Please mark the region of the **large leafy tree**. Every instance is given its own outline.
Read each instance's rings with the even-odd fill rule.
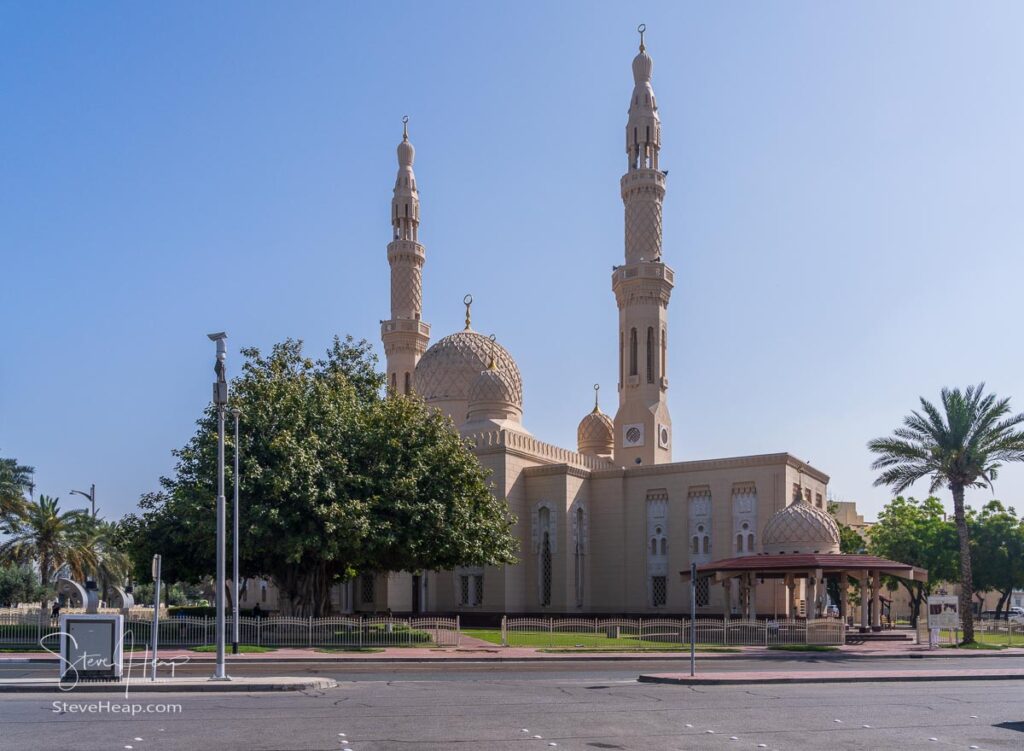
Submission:
[[[93,551],[89,548],[87,532],[94,523],[90,514],[82,510],[61,511],[58,498],[41,495],[38,502],[28,502],[24,515],[14,519],[9,527],[9,537],[0,544],[0,560],[17,564],[37,565],[42,583],[47,587],[58,570],[67,563],[73,572],[85,572],[94,560]]]
[[[0,524],[9,525],[12,519],[23,515],[27,508],[27,502],[26,495],[32,485],[34,469],[28,466],[22,465],[12,458],[0,458]]]
[[[384,382],[366,341],[336,340],[323,361],[304,357],[301,342],[289,340],[275,346],[269,354],[247,348],[241,376],[232,383],[231,406],[241,409],[241,565],[247,575],[272,575],[298,615],[320,615],[330,612],[330,585],[358,572],[434,569],[513,562],[516,549],[506,504],[492,496],[485,473],[446,418],[417,399],[403,396],[381,397]],[[196,435],[178,452],[175,476],[162,479],[162,491],[142,498],[140,516],[124,520],[125,529],[135,529],[137,570],[142,574],[152,552],[164,554],[164,571],[176,580],[196,581],[214,569],[214,508],[216,452],[216,416],[210,408],[199,421]]]
[[[991,500],[978,513],[968,511],[968,521],[971,533],[973,586],[976,591],[996,590],[1001,595],[996,611],[1009,607],[1010,596],[1014,589],[1024,588],[1024,520],[1018,518],[1014,509],[1005,507],[997,500]]]
[[[1012,415],[1008,400],[984,393],[984,383],[964,389],[942,389],[940,408],[922,397],[919,411],[913,411],[890,437],[877,438],[868,443],[869,449],[877,455],[871,467],[881,472],[874,484],[891,486],[896,493],[901,493],[919,480],[927,478],[930,482],[930,494],[944,486],[949,488],[953,497],[956,527],[959,535],[961,595],[960,602],[965,644],[974,642],[970,537],[963,497],[967,488],[991,487],[1003,463],[1024,461],[1024,432],[1019,428],[1024,421],[1024,414]]]
[[[871,527],[869,553],[929,570],[928,582],[897,580],[908,591],[911,607],[911,624],[916,627],[921,606],[937,583],[955,579],[958,572],[957,535],[955,525],[947,521],[942,502],[933,496],[921,501],[901,496],[888,503],[880,513],[877,523]]]

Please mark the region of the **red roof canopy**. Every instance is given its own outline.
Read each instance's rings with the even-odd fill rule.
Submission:
[[[847,572],[856,574],[863,570],[878,570],[883,574],[919,581],[927,581],[928,574],[926,570],[909,565],[870,555],[850,554],[761,554],[724,559],[698,566],[698,572],[704,574],[715,574],[719,580],[744,572],[755,572],[759,575],[766,576],[804,573],[818,569],[830,573]],[[682,571],[681,575],[688,577],[690,571]]]

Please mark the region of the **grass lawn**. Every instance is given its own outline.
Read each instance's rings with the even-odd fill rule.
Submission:
[[[944,648],[953,649],[978,650],[1002,650],[1007,648],[1006,645],[995,644],[983,642],[977,642],[970,644],[961,644],[957,645],[951,644],[946,644],[940,645]]]
[[[689,653],[689,646],[683,647],[674,646],[654,648],[640,648],[625,646],[623,647],[606,649],[585,647],[573,648],[539,648],[538,651],[544,653],[615,653],[624,651],[661,653],[668,652]],[[698,644],[695,650],[698,653],[742,653],[741,649],[734,647],[728,647]]]
[[[998,650],[1009,646],[1016,647],[1024,647],[1024,635],[1016,630],[1012,635],[1005,632],[983,632],[976,629],[975,634],[976,644],[966,648],[979,649],[993,648]],[[940,642],[952,642],[953,633],[945,629],[940,636]],[[946,643],[942,646],[951,646]]]
[[[661,651],[665,652],[688,651],[690,645],[674,641],[641,640],[634,636],[623,635],[618,638],[608,637],[605,632],[552,633],[545,631],[510,631],[508,635],[509,646],[518,647],[541,648],[547,651],[575,651],[579,650],[612,652],[625,651]],[[483,640],[501,646],[501,629],[463,628],[462,633],[467,636]],[[738,651],[728,647],[697,644],[697,651]]]
[[[276,648],[254,645],[239,645],[239,653],[264,653],[276,651]],[[190,651],[205,653],[216,652],[216,645],[204,645],[190,648]],[[226,653],[231,653],[231,646],[229,643],[225,648]]]
[[[798,652],[833,652],[838,651],[839,647],[826,645],[792,644],[784,645],[772,645],[768,647],[769,650]]]

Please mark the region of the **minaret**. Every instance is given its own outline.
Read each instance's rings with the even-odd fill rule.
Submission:
[[[640,51],[631,64],[635,83],[629,109],[626,135],[627,171],[620,182],[625,212],[625,264],[614,269],[611,282],[619,310],[619,406],[615,419],[615,463],[626,466],[671,462],[671,421],[666,402],[667,310],[675,273],[662,262],[662,213],[666,176],[659,168],[660,120],[651,83],[652,58],[646,53],[643,36],[646,27],[640,25]]]
[[[403,139],[397,150],[399,167],[393,192],[392,211],[393,238],[386,249],[391,271],[391,319],[381,322],[381,333],[387,361],[387,380],[390,393],[411,393],[414,370],[419,359],[428,347],[430,326],[421,321],[422,303],[422,270],[425,260],[425,248],[418,242],[419,200],[413,166],[415,151],[408,139],[408,116],[403,118]]]

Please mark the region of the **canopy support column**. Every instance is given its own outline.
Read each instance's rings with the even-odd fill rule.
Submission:
[[[860,572],[861,620],[860,632],[863,633],[869,631],[869,577],[867,569]]]
[[[874,569],[872,579],[872,608],[871,627],[872,631],[881,631],[880,585],[881,585],[879,569]]]
[[[848,572],[844,571],[840,573],[839,586],[839,600],[838,604],[839,614],[845,625],[847,619],[848,601],[848,595],[849,583]]]

